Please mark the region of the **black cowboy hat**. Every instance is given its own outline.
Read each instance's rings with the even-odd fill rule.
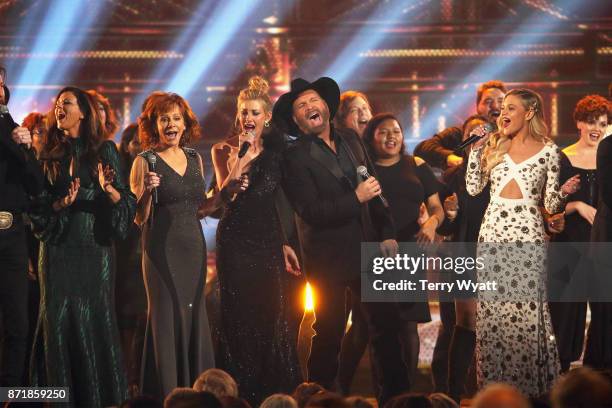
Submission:
[[[290,91],[280,96],[276,102],[273,109],[273,120],[281,126],[285,127],[290,134],[295,135],[299,133],[299,129],[293,120],[293,103],[301,93],[307,90],[314,90],[320,95],[327,104],[330,114],[330,121],[332,120],[337,111],[340,101],[340,90],[338,84],[332,79],[328,77],[322,77],[313,82],[309,82],[301,78],[297,78],[292,81],[290,87]]]

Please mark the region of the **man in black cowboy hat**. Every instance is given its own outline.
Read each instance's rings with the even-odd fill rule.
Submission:
[[[303,263],[307,276],[317,295],[315,331],[309,363],[309,381],[317,382],[329,389],[333,389],[338,367],[337,359],[345,327],[344,296],[347,285],[356,295],[360,294],[360,259],[362,242],[380,242],[381,251],[388,256],[394,256],[397,251],[393,223],[389,210],[380,198],[381,187],[373,176],[363,182],[355,170],[360,166],[367,166],[369,174],[375,174],[374,168],[359,137],[351,130],[340,130],[332,127],[331,122],[339,104],[340,91],[336,81],[323,77],[312,83],[299,78],[291,82],[291,91],[281,96],[273,108],[273,119],[290,134],[299,136],[293,146],[287,150],[283,164],[285,172],[283,187],[297,215],[297,227],[303,253]],[[363,303],[362,307],[370,328],[375,370],[380,383],[378,400],[382,404],[392,396],[408,390],[407,372],[401,358],[401,347],[398,339],[399,319],[393,319],[392,303]]]

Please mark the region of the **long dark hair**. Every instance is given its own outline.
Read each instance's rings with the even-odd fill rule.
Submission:
[[[379,113],[372,117],[369,122],[363,134],[363,139],[364,143],[368,149],[369,154],[375,161],[377,157],[373,146],[374,140],[374,135],[377,128],[381,123],[388,119],[395,120],[398,124],[402,132],[402,136],[404,131],[401,123],[395,115],[391,113]],[[405,156],[405,143],[403,137],[402,137],[400,155]]]
[[[60,90],[57,95],[56,100],[65,92],[71,92],[76,96],[78,105],[84,117],[81,122],[79,129],[79,138],[84,142],[84,149],[78,159],[82,159],[89,164],[93,168],[97,163],[98,153],[98,149],[100,145],[104,140],[105,133],[102,128],[102,124],[98,114],[95,102],[91,96],[83,90],[72,86],[68,86]],[[49,129],[46,135],[43,150],[41,154],[41,158],[45,172],[52,183],[57,178],[59,171],[59,162],[70,153],[70,142],[69,137],[62,130],[58,128],[54,108],[49,112],[48,119]]]
[[[125,128],[122,133],[121,138],[119,149],[119,153],[124,171],[129,175],[133,163],[133,159],[130,155],[128,148],[129,145],[134,139],[138,134],[138,124],[132,123]]]

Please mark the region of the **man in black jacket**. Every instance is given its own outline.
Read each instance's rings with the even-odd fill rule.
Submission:
[[[4,75],[0,73],[0,308],[3,318],[2,326],[4,339],[2,353],[3,362],[0,366],[0,386],[22,386],[25,363],[28,324],[27,305],[28,296],[27,267],[28,256],[24,224],[22,214],[27,210],[28,196],[38,195],[42,189],[43,175],[31,146],[31,137],[27,128],[18,127],[11,117],[6,107],[9,96],[8,88],[4,84]]]
[[[335,129],[330,123],[338,107],[340,92],[335,80],[323,77],[311,83],[299,78],[291,82],[291,91],[281,96],[274,107],[273,118],[291,134],[301,136],[285,154],[283,187],[297,215],[297,227],[303,254],[304,270],[317,295],[315,331],[309,363],[309,381],[317,382],[329,389],[334,389],[338,363],[337,358],[345,327],[344,294],[347,286],[360,295],[361,242],[380,242],[380,250],[384,255],[394,256],[398,250],[392,218],[388,209],[379,198],[381,187],[374,177],[361,181],[355,169],[365,164],[370,174],[375,174],[362,142],[355,132]],[[381,383],[378,399],[381,404],[391,397],[408,389],[407,372],[401,358],[401,347],[398,339],[399,319],[395,318],[395,307],[393,303],[362,303],[363,311],[370,328],[375,370]]]
[[[415,148],[414,155],[421,157],[430,165],[444,170],[451,167],[461,165],[463,161],[463,157],[455,153],[455,149],[460,145],[463,136],[461,128],[457,127],[449,127],[428,139],[421,142]],[[483,83],[479,86],[477,91],[476,108],[477,114],[488,118],[491,123],[495,123],[500,113],[501,106],[504,96],[507,91],[503,82],[495,80]]]

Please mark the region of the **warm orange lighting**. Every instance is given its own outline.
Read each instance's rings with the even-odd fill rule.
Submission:
[[[307,284],[306,282],[304,302],[305,312],[313,312],[314,310],[314,296],[313,291],[311,286],[307,281]]]

